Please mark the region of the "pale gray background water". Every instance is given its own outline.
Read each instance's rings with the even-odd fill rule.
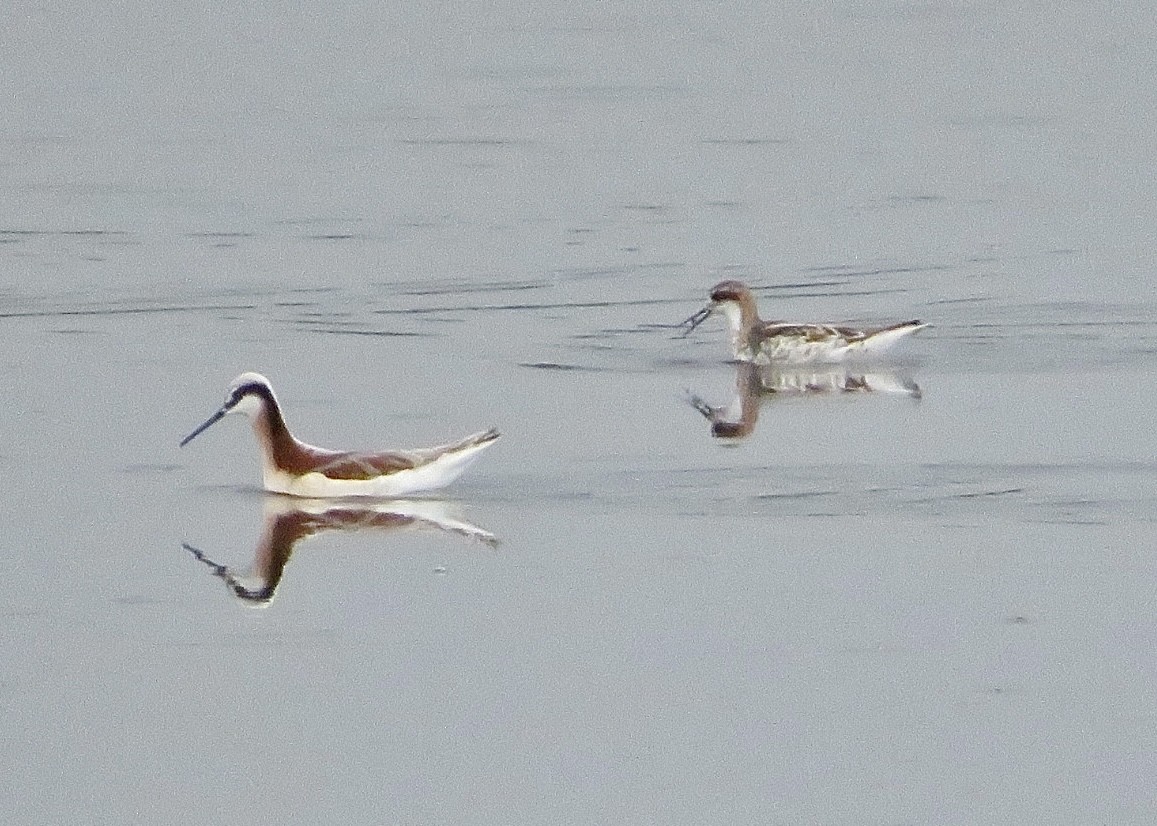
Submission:
[[[9,823],[1151,823],[1157,816],[1157,626],[1153,596],[1155,322],[1152,13],[1147,3],[862,2],[776,6],[703,3],[407,4],[71,8],[14,4],[0,33],[0,383],[0,463],[10,519],[0,541],[0,809]],[[300,436],[335,447],[407,447],[497,425],[507,435],[444,498],[502,541],[497,549],[441,532],[323,534],[299,545],[272,606],[247,610],[180,543],[244,570],[252,560],[263,514],[255,450],[244,423],[228,419],[182,451],[176,442],[221,403],[228,380],[246,368],[270,375]],[[903,350],[901,368],[923,387],[922,401],[880,395],[768,400],[749,439],[726,445],[684,400],[687,389],[722,405],[735,388],[717,320],[683,340],[660,326],[686,318],[723,276],[751,281],[768,316],[863,321],[924,317],[936,325]]]

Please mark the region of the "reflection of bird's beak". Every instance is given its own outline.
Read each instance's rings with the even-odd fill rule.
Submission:
[[[739,421],[729,421],[722,417],[728,412],[724,407],[712,407],[700,397],[695,395],[689,395],[688,402],[711,423],[712,436],[716,438],[739,439],[744,438],[750,434],[754,428],[754,423],[746,419]]]
[[[688,328],[684,334],[684,336],[688,335],[700,324],[711,315],[714,308],[714,304],[709,304],[700,310],[681,323],[680,326],[687,326]]]
[[[229,412],[230,408],[226,406],[220,409],[180,442],[180,446],[183,447],[200,434],[222,418]]]

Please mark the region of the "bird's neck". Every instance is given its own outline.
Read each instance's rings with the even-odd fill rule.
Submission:
[[[721,310],[726,318],[734,350],[737,352],[750,346],[750,336],[753,329],[761,324],[754,306],[747,303],[729,302],[722,305]]]
[[[279,408],[275,403],[266,402],[261,410],[252,420],[252,424],[263,453],[263,460],[267,472],[272,469],[283,470],[293,470],[301,466],[304,458],[304,451],[301,445],[289,431]]]

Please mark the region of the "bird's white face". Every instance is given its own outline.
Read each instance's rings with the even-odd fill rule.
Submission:
[[[266,399],[265,394],[272,395],[272,390],[268,381],[258,373],[247,372],[238,376],[230,385],[230,393],[223,406],[225,413],[240,413],[252,419],[258,415],[266,409]]]
[[[727,320],[728,326],[733,335],[737,333],[742,329],[742,309],[738,301],[730,300],[726,300],[716,303],[716,311],[724,315]]]
[[[251,418],[255,417],[264,410],[264,399],[254,393],[249,393],[242,396],[238,401],[227,413],[239,413]]]

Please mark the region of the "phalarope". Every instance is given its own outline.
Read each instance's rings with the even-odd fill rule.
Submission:
[[[270,383],[261,374],[246,372],[234,379],[224,403],[218,411],[180,442],[182,447],[228,413],[243,413],[250,418],[263,455],[263,483],[266,490],[300,497],[327,498],[357,496],[396,497],[443,487],[455,480],[500,434],[493,429],[471,435],[452,443],[434,447],[385,452],[360,452],[327,450],[300,442],[288,430]]]
[[[774,322],[764,321],[759,318],[754,295],[746,285],[739,281],[729,280],[715,285],[711,291],[709,304],[684,321],[688,334],[714,312],[721,312],[728,322],[734,359],[763,365],[778,363],[836,362],[879,354],[888,349],[900,340],[928,326],[915,320],[882,327],[862,329],[827,324]]]

